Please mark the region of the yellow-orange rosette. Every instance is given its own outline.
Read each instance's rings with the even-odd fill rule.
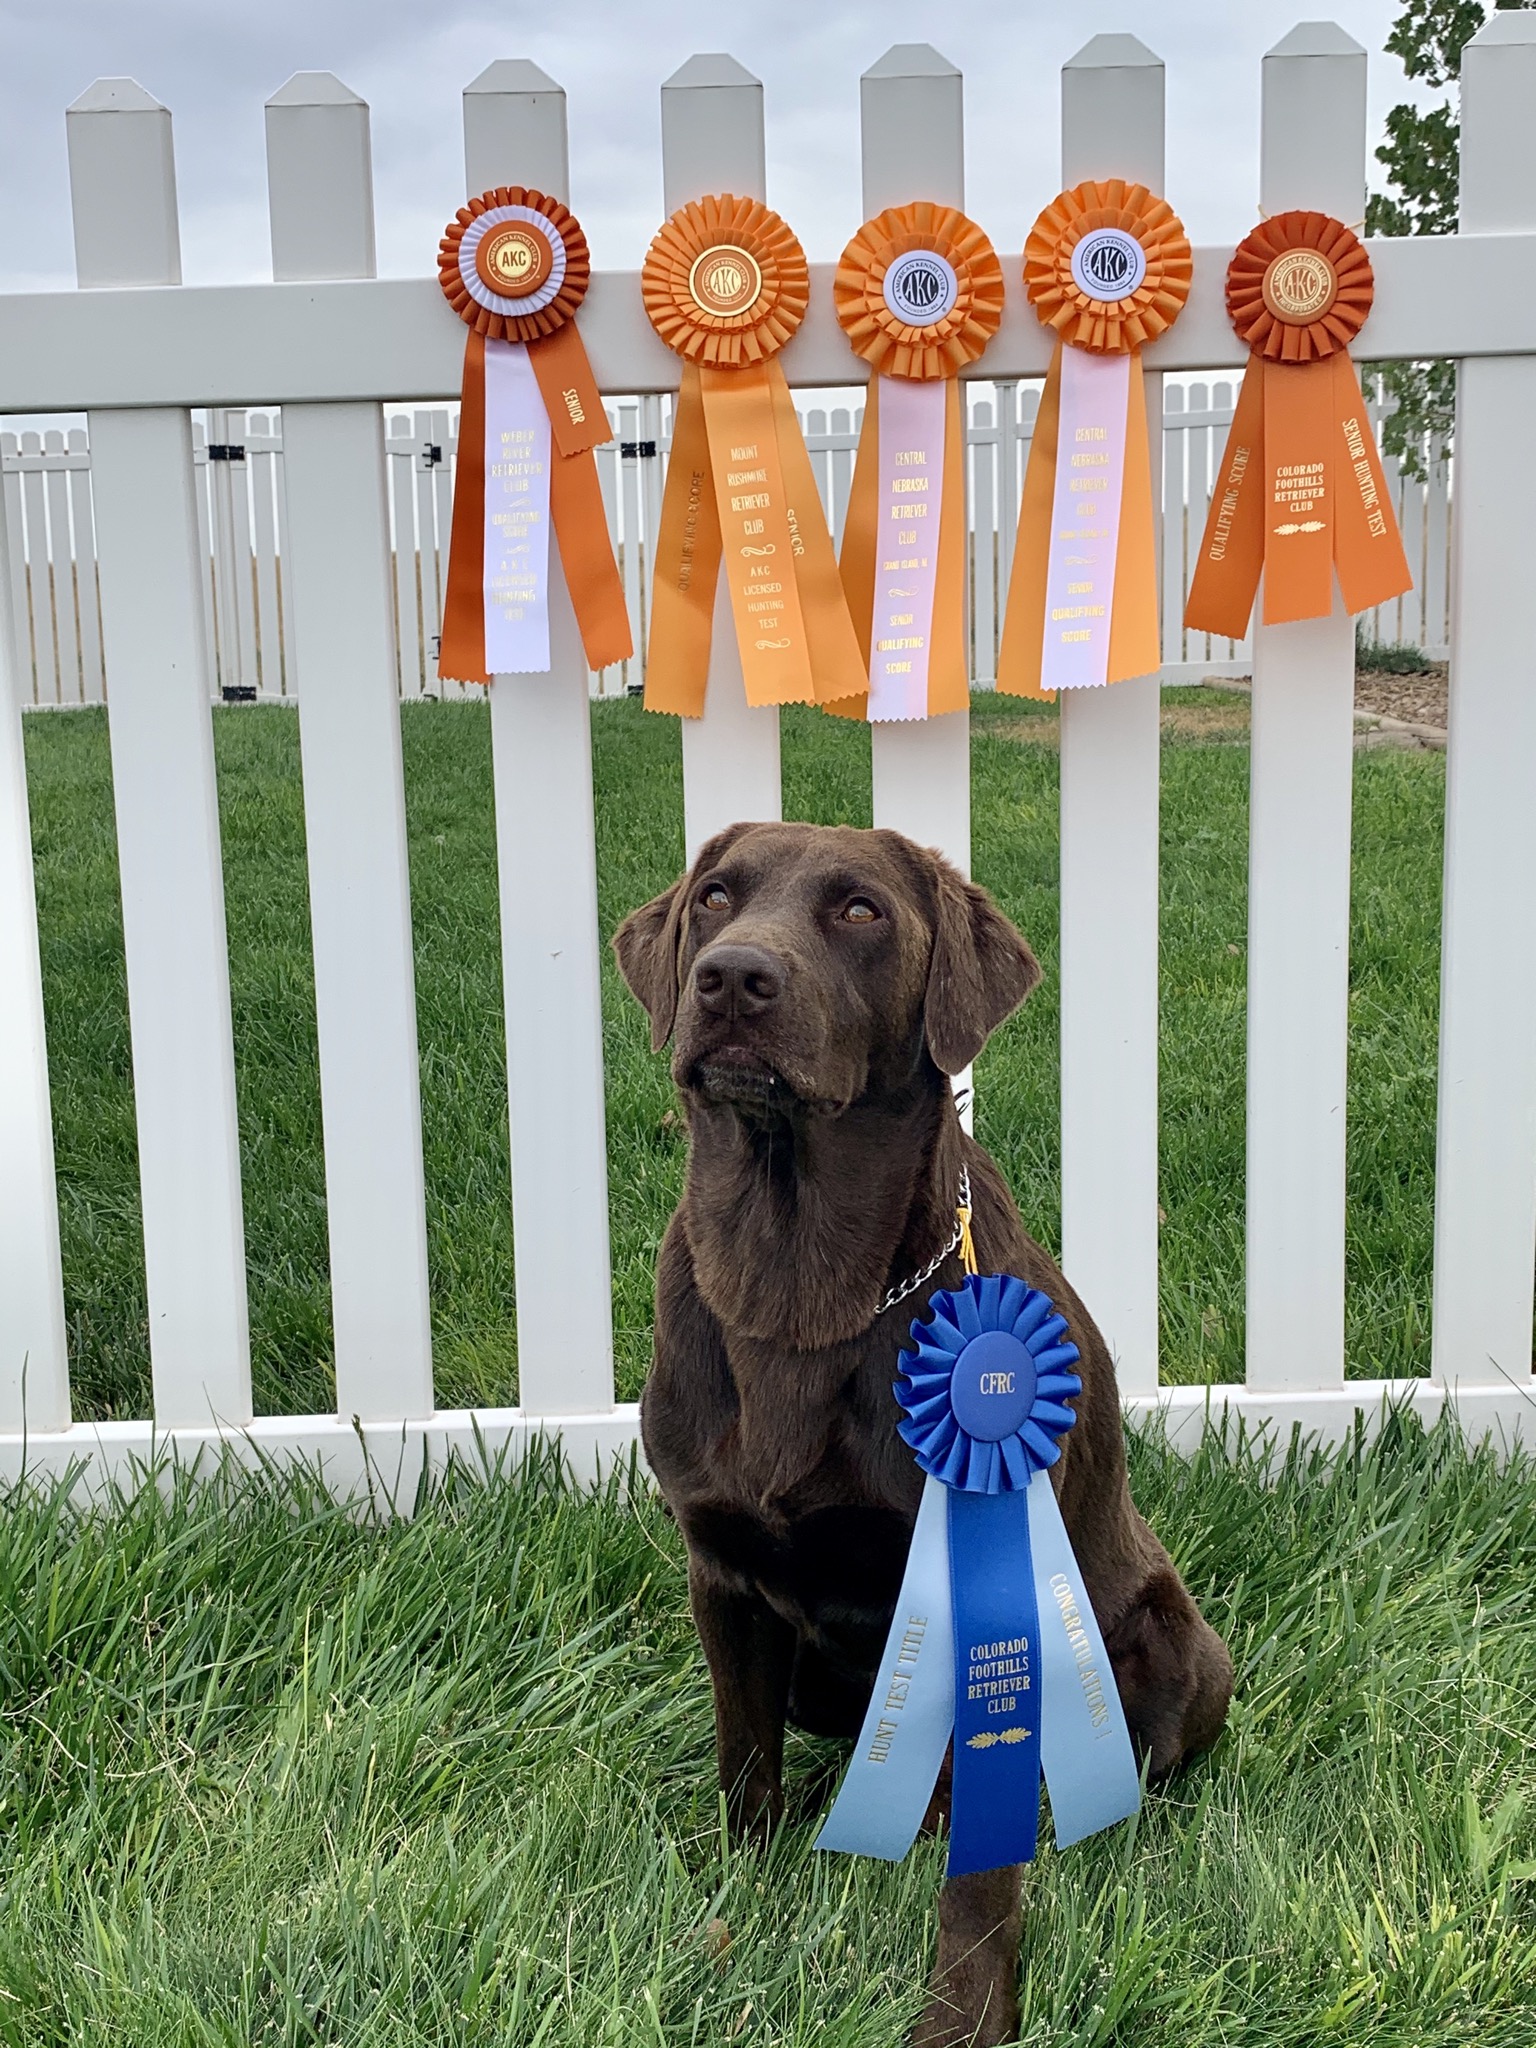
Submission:
[[[1335,574],[1348,613],[1369,609],[1411,589],[1411,576],[1350,349],[1373,305],[1374,281],[1368,253],[1351,229],[1328,215],[1296,209],[1265,220],[1237,246],[1225,282],[1228,315],[1250,354],[1186,605],[1185,625],[1236,639],[1245,636],[1262,574],[1264,623],[1282,623],[1329,614]]]
[[[1041,321],[1072,346],[1105,353],[1136,351],[1156,339],[1175,322],[1187,299],[1192,277],[1192,250],[1182,224],[1167,202],[1142,185],[1110,180],[1084,183],[1060,194],[1039,216],[1025,245],[1024,268],[1025,290]]]
[[[449,305],[470,329],[464,364],[451,537],[438,670],[441,678],[488,683],[494,673],[549,670],[548,591],[552,529],[590,668],[597,671],[631,655],[632,639],[592,450],[613,437],[575,319],[591,277],[587,243],[577,220],[561,202],[533,188],[496,187],[468,201],[445,231],[439,249],[439,281]]]
[[[920,379],[951,378],[980,357],[1000,325],[1005,293],[1002,266],[986,233],[956,208],[923,201],[888,209],[863,224],[842,253],[834,278],[834,309],[852,347],[878,375]],[[939,257],[940,266],[920,262],[923,255]]]
[[[1060,688],[1099,686],[1148,673],[1160,665],[1153,503],[1141,351],[1173,325],[1188,298],[1193,256],[1182,224],[1166,202],[1143,185],[1113,179],[1084,182],[1060,194],[1040,214],[1026,244],[1023,273],[1027,296],[1041,321],[1058,337],[1032,439],[998,664],[998,689],[1025,696],[1051,696]]]
[[[781,217],[760,202],[727,194],[706,197],[677,209],[655,236],[641,272],[641,290],[647,317],[683,365],[656,549],[645,692],[647,708],[698,718],[704,711],[716,586],[725,571],[748,703],[825,702],[862,691],[865,679],[811,465],[777,355],[805,317],[810,279],[802,247]]]
[[[959,373],[980,357],[1000,324],[1004,298],[1002,265],[984,231],[956,208],[921,201],[887,210],[863,224],[845,249],[834,276],[834,307],[848,341],[872,368],[839,566],[867,674],[867,697],[831,705],[837,713],[876,721],[917,719],[962,708],[969,702],[964,603],[965,557],[964,445]]]

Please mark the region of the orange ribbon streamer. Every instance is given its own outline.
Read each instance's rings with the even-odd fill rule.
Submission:
[[[998,661],[997,688],[1007,694],[1052,699],[1058,691],[1043,684],[1051,580],[1065,536],[1054,530],[1060,462],[1092,462],[1094,455],[1060,447],[1063,349],[1078,348],[1096,356],[1129,356],[1122,464],[1110,590],[1101,594],[1084,580],[1075,587],[1109,611],[1103,678],[1109,684],[1149,673],[1160,666],[1155,523],[1141,349],[1170,328],[1186,301],[1192,275],[1192,253],[1181,223],[1167,203],[1143,186],[1112,179],[1064,190],[1038,217],[1025,248],[1025,287],[1039,318],[1059,336],[1031,439]]]
[[[838,715],[865,719],[873,709],[869,692],[882,557],[880,393],[884,378],[944,382],[943,444],[937,506],[932,612],[926,633],[910,628],[927,675],[921,701],[929,717],[969,705],[969,668],[964,601],[966,539],[963,419],[958,373],[981,356],[1000,324],[1005,292],[1002,268],[986,233],[957,209],[927,201],[888,209],[865,223],[845,247],[834,277],[834,309],[851,345],[872,369],[845,520],[839,570],[867,679],[861,697],[826,706]]]
[[[1371,309],[1374,286],[1368,255],[1352,231],[1327,215],[1296,210],[1265,221],[1238,247],[1227,275],[1227,312],[1250,353],[1185,610],[1185,626],[1237,640],[1246,635],[1262,573],[1265,625],[1329,615],[1336,573],[1345,610],[1353,615],[1405,593],[1413,583],[1349,346]]]
[[[461,209],[440,244],[439,279],[448,301],[471,328],[465,353],[451,534],[438,666],[439,678],[487,684],[484,575],[485,441],[485,341],[523,342],[549,419],[552,444],[549,483],[550,518],[589,669],[598,671],[632,656],[633,641],[592,450],[614,437],[574,318],[591,275],[587,246],[577,220],[560,202],[528,187],[489,190]],[[464,254],[465,235],[476,230],[472,259]],[[492,214],[489,233],[475,226]]]
[[[646,708],[698,718],[704,712],[717,582],[724,571],[748,703],[830,702],[863,690],[864,677],[810,463],[776,353],[801,324],[810,284],[802,249],[782,219],[758,202],[723,194],[679,208],[654,239],[642,271],[642,292],[651,324],[684,361],[655,558],[645,694]]]

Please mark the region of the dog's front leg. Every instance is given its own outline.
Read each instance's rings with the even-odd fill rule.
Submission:
[[[1021,1919],[1019,1867],[1014,1866],[952,1878],[943,1885],[939,1903],[939,1954],[929,1988],[929,2001],[912,2037],[912,2048],[991,2048],[1015,2038],[1018,2023],[1017,1972]]]
[[[756,1594],[725,1582],[696,1558],[689,1558],[690,1605],[711,1673],[715,1712],[718,1773],[733,1837],[764,1841],[782,1816],[783,1796],[781,1780],[784,1726],[795,1644],[794,1631]]]

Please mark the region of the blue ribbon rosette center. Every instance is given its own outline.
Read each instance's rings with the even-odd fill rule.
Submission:
[[[1139,1778],[1112,1672],[1048,1474],[1075,1419],[1079,1354],[1050,1298],[1015,1276],[969,1274],[960,1288],[934,1294],[926,1321],[915,1321],[895,1393],[903,1413],[897,1428],[926,1476],[903,1583],[858,1746],[817,1846],[899,1859],[919,1829],[947,1750],[954,1745],[949,1875],[1029,1861],[1035,1855],[1042,1771],[1051,1796],[1056,1839],[1062,1847],[1138,1810]]]
[[[1034,1473],[1055,1463],[1061,1452],[1056,1439],[1072,1428],[1076,1415],[1065,1403],[1081,1394],[1077,1347],[1066,1338],[1066,1321],[1046,1295],[1013,1276],[968,1276],[961,1289],[936,1294],[930,1302],[931,1320],[911,1325],[916,1351],[895,1388],[905,1415],[898,1428],[923,1470],[947,1487],[989,1494],[1028,1486]]]
[[[952,1413],[959,1430],[977,1441],[995,1443],[1017,1434],[1033,1409],[1037,1383],[1035,1368],[1025,1345],[1009,1331],[990,1331],[971,1341],[955,1362],[950,1391]]]

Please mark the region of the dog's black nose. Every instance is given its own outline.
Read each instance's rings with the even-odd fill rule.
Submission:
[[[767,949],[747,944],[720,943],[708,948],[696,961],[693,976],[695,990],[704,1009],[716,1016],[755,1017],[770,1008],[783,992],[786,976],[781,963]]]

